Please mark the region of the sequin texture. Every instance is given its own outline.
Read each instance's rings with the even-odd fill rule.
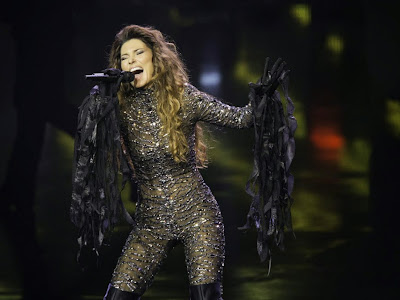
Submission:
[[[183,243],[185,251],[187,269],[190,285],[213,283],[222,280],[225,241],[223,220],[216,200],[196,167],[195,148],[195,123],[201,121],[236,128],[249,127],[252,121],[252,109],[250,104],[241,108],[225,104],[213,97],[199,91],[188,83],[184,89],[182,112],[182,129],[188,141],[189,149],[186,162],[175,162],[169,150],[168,137],[160,135],[161,125],[156,109],[156,100],[151,89],[139,89],[121,105],[121,129],[128,152],[134,164],[139,197],[135,214],[137,225],[130,233],[113,274],[111,284],[118,289],[142,294],[151,283],[156,272],[168,252],[176,241]]]

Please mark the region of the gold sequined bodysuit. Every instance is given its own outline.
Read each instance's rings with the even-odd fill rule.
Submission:
[[[112,277],[111,285],[121,290],[142,294],[150,284],[160,264],[167,254],[173,242],[179,241],[184,245],[189,281],[191,285],[205,284],[221,281],[224,261],[224,230],[221,212],[215,199],[196,167],[195,148],[195,125],[198,120],[228,127],[241,128],[249,127],[252,120],[252,109],[250,105],[240,108],[227,105],[187,84],[184,91],[182,114],[182,129],[188,141],[189,149],[186,162],[176,163],[169,151],[168,136],[160,137],[161,123],[156,111],[156,100],[151,89],[139,89],[121,105],[121,128],[129,154],[134,165],[139,194],[135,215],[137,224],[129,235]]]

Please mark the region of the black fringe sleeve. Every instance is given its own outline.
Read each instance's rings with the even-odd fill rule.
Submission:
[[[72,201],[70,209],[71,220],[78,227],[79,233],[78,243],[80,247],[78,258],[83,246],[92,247],[99,255],[99,249],[103,242],[105,234],[110,231],[119,219],[119,215],[124,215],[126,220],[130,223],[134,223],[131,217],[125,209],[121,199],[120,192],[129,176],[129,170],[121,146],[119,124],[119,106],[117,97],[100,95],[97,85],[84,100],[79,109],[77,133],[75,139],[73,167]],[[119,171],[123,172],[123,182],[119,185],[118,178]]]
[[[253,115],[255,134],[254,157],[254,164],[252,173],[246,185],[246,192],[252,197],[252,201],[245,225],[239,229],[245,230],[254,225],[257,231],[257,250],[262,262],[269,261],[269,273],[271,265],[271,249],[275,244],[283,251],[284,229],[292,230],[291,214],[290,209],[293,201],[291,194],[293,189],[294,179],[289,170],[295,151],[294,133],[297,126],[297,122],[293,115],[294,105],[288,94],[288,75],[289,71],[285,69],[285,63],[278,59],[271,71],[268,71],[268,58],[267,60],[264,75],[257,84],[250,84],[250,92],[249,97],[254,108]],[[283,91],[286,101],[286,113],[276,88],[280,85]]]

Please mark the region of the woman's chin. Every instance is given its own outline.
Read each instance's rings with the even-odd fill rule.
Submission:
[[[134,88],[145,88],[149,86],[150,86],[151,82],[152,81],[146,82],[148,81],[134,81],[130,83]]]
[[[144,84],[140,82],[137,82],[136,80],[131,82],[130,81],[131,86],[135,88],[140,88],[144,86]]]

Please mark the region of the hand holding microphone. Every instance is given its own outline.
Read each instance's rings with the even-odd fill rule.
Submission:
[[[88,80],[100,82],[117,82],[121,79],[120,83],[121,82],[130,82],[134,80],[135,79],[135,75],[139,73],[139,71],[132,72],[124,71],[119,70],[119,69],[110,68],[108,69],[102,70],[102,71],[98,73],[94,73],[90,75],[86,75],[85,78]]]
[[[101,95],[106,96],[116,96],[120,86],[121,82],[131,82],[135,80],[135,75],[141,72],[141,69],[133,72],[125,71],[121,71],[120,69],[110,68],[102,71],[98,73],[94,73],[90,75],[86,75],[85,78],[88,80],[95,81],[98,85],[98,89]]]

